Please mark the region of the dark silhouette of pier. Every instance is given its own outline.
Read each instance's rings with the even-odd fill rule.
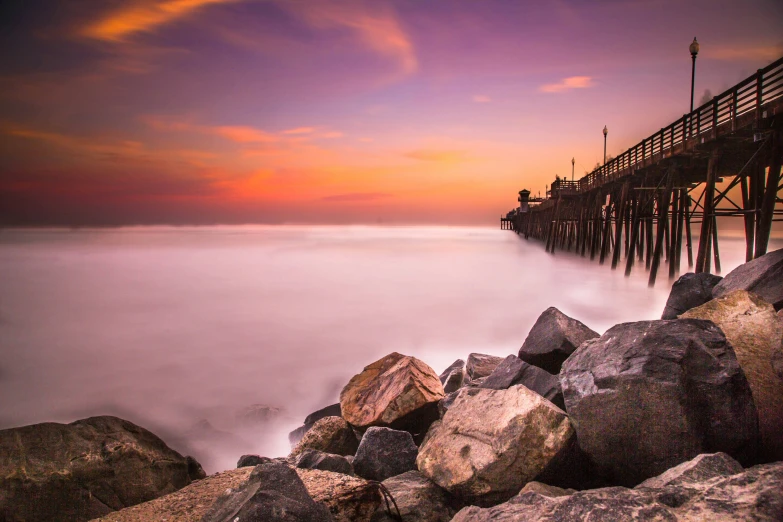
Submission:
[[[529,190],[519,191],[519,206],[501,218],[501,227],[545,242],[547,251],[566,250],[611,264],[614,270],[623,259],[627,276],[636,262],[649,270],[649,284],[653,286],[662,261],[668,265],[670,279],[680,271],[682,250],[686,251],[688,267],[701,272],[720,271],[718,217],[743,217],[746,246],[746,261],[766,254],[773,221],[783,221],[781,173],[781,160],[783,156],[783,57],[772,63],[578,180],[555,179],[544,198],[529,198]],[[698,240],[694,258],[694,231]]]

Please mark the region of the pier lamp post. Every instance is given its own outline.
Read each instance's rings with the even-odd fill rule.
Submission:
[[[606,163],[606,143],[608,131],[607,127],[606,125],[603,129],[604,141],[604,166]]]
[[[692,57],[692,76],[691,89],[690,108],[690,112],[694,111],[693,110],[694,94],[695,72],[695,64],[697,55],[700,47],[697,40],[695,36],[693,41],[689,47],[690,53]]]
[[[572,183],[574,180],[574,174],[575,158],[572,157],[572,162],[571,160],[572,166]]]

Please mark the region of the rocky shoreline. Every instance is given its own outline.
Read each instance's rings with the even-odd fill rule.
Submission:
[[[0,521],[136,521],[153,520],[205,522],[268,521],[467,522],[527,520],[563,521],[668,520],[783,520],[783,249],[739,266],[724,278],[707,274],[685,274],[675,282],[661,320],[618,324],[601,335],[552,307],[541,314],[517,354],[504,358],[475,353],[456,361],[439,375],[421,360],[394,352],[368,365],[344,386],[338,403],[312,413],[289,437],[293,449],[286,458],[240,455],[237,469],[206,476],[194,458],[180,455],[151,432],[117,417],[95,417],[68,424],[45,423],[0,431]]]

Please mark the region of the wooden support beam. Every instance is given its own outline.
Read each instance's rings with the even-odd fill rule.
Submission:
[[[670,167],[667,177],[666,187],[663,192],[658,207],[658,222],[655,247],[652,258],[652,263],[648,282],[648,286],[652,287],[655,283],[662,253],[664,236],[666,229],[668,213],[673,183],[674,173]]]
[[[614,270],[617,266],[622,248],[622,232],[628,196],[630,185],[628,181],[625,181],[622,186],[619,203],[615,209],[615,230],[614,245],[611,268]]]
[[[626,256],[626,261],[625,276],[629,276],[634,262],[636,248],[640,231],[640,218],[639,216],[641,195],[638,196],[634,195],[632,202],[631,215],[632,219],[631,224],[631,234],[628,254]]]
[[[609,248],[611,225],[611,215],[613,207],[616,205],[616,199],[615,194],[613,191],[609,196],[609,203],[605,208],[604,215],[603,232],[601,236],[601,246],[599,264],[604,264],[605,259]]]
[[[679,198],[675,190],[671,199],[671,217],[670,221],[671,225],[670,234],[670,240],[668,261],[669,267],[669,277],[670,279],[674,278],[676,272],[677,242],[677,225],[679,221]]]
[[[720,158],[719,153],[715,148],[709,158],[706,183],[704,191],[703,205],[704,213],[702,221],[695,270],[696,273],[709,272],[709,258],[708,249],[710,248],[712,217],[714,210],[714,197],[718,163]]]
[[[746,176],[742,176],[740,188],[742,198],[743,210],[747,213],[743,214],[746,245],[746,251],[745,258],[747,262],[753,259],[755,232],[755,200],[752,200],[749,190],[748,181]],[[753,165],[751,172],[755,171],[757,167]]]
[[[766,254],[770,235],[772,222],[779,184],[780,179],[781,163],[783,155],[783,129],[777,127],[772,134],[772,145],[766,184],[764,189],[758,224],[756,232],[754,257],[757,258]]]

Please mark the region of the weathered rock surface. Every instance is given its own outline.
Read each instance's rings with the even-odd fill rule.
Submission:
[[[198,522],[219,496],[229,489],[237,488],[246,481],[254,468],[244,467],[210,475],[202,480],[198,480],[179,490],[153,500],[114,512],[96,520],[96,522],[155,522],[159,521],[174,522]]]
[[[360,443],[353,462],[354,471],[358,476],[368,479],[379,481],[416,469],[416,458],[418,450],[410,433],[383,427],[371,427],[365,433]]]
[[[461,390],[442,420],[434,423],[418,452],[417,468],[428,478],[451,493],[465,500],[483,505],[507,499],[519,491],[524,484],[534,479],[570,442],[574,432],[565,413],[548,401],[521,385],[517,385],[505,390],[477,389],[474,394],[465,389]]]
[[[465,361],[458,359],[447,368],[439,377],[439,379],[443,385],[444,389],[444,393],[448,394],[461,388],[465,380],[466,375],[465,368]]]
[[[560,376],[567,410],[576,430],[580,447],[596,465],[599,471],[617,484],[635,485],[701,453],[723,451],[746,463],[755,456],[758,422],[750,388],[730,345],[719,328],[708,320],[680,319],[672,321],[645,321],[614,326],[598,339],[587,341],[564,363]]]
[[[346,457],[334,454],[326,453],[316,450],[308,449],[299,454],[296,459],[295,464],[296,468],[309,469],[315,469],[350,475],[354,474],[352,465]]]
[[[195,466],[152,433],[130,422],[112,416],[100,416],[80,420],[69,424],[45,423],[4,430],[0,430],[0,520],[5,522],[26,521],[80,521],[87,520],[170,493],[188,485],[194,477],[188,476]]]
[[[739,363],[750,385],[759,418],[759,429],[762,445],[762,456],[767,461],[783,460],[783,380],[776,373],[771,363],[775,354],[783,349],[783,322],[777,316],[773,306],[756,295],[743,290],[736,290],[685,313],[680,317],[710,320],[720,327],[733,348]]]
[[[464,390],[464,392],[470,395],[476,394],[480,388],[476,387],[465,387],[461,389],[447,394],[444,398],[439,401],[438,405],[439,415],[441,419],[444,416],[446,412],[451,406],[458,395]]]
[[[299,475],[313,500],[326,506],[336,522],[369,522],[381,503],[381,496],[377,486],[359,478],[327,471],[306,469],[296,469]]]
[[[667,320],[671,319],[675,319],[681,314],[691,309],[701,305],[711,300],[713,288],[722,280],[722,276],[718,276],[705,272],[701,273],[687,273],[681,276],[673,285],[666,303],[661,319]]]
[[[513,355],[508,355],[481,384],[479,388],[498,389],[506,389],[513,385],[521,384],[557,405],[560,409],[565,409],[562,393],[558,377],[542,369],[527,363]]]
[[[514,522],[530,520],[545,522],[563,522],[575,520],[588,520],[592,522],[616,522],[625,520],[687,522],[700,522],[712,520],[729,521],[778,521],[783,519],[783,462],[757,466],[735,475],[724,477],[720,476],[697,483],[690,483],[686,486],[628,489],[621,487],[602,488],[578,492],[562,496],[554,496],[528,490],[522,492],[507,502],[487,509],[471,506],[463,509],[453,518],[453,522]]]
[[[526,493],[536,493],[547,497],[554,498],[570,495],[577,491],[573,489],[566,489],[550,485],[535,481],[533,481],[526,484],[518,494],[518,495],[522,495]]]
[[[294,469],[283,463],[272,461],[255,467],[246,481],[234,490],[229,490],[218,498],[202,518],[200,522],[235,522],[239,520],[273,522],[296,522],[305,520],[315,522],[332,522],[334,519],[325,505],[317,502],[311,497],[302,480]]]
[[[783,306],[783,249],[779,249],[739,266],[727,274],[724,278],[713,290],[712,294],[713,298],[722,297],[735,290],[742,289],[757,294],[766,301],[773,304],[776,310],[781,310]]]
[[[408,522],[449,522],[456,511],[451,508],[451,500],[446,492],[441,488],[417,471],[410,471],[383,481],[383,485],[388,489],[398,508],[403,521]],[[387,512],[384,503],[372,517],[372,522],[392,522],[396,521]],[[392,513],[396,513],[392,506]]]
[[[289,442],[293,447],[315,423],[322,418],[332,416],[341,417],[341,409],[339,403],[337,403],[318,410],[308,415],[305,419],[302,426],[299,427],[289,433]]]
[[[242,455],[237,463],[237,468],[248,467],[254,467],[261,464],[271,461],[272,459],[253,454],[246,455]]]
[[[340,417],[327,417],[319,419],[292,450],[290,455],[291,459],[296,457],[306,449],[312,449],[339,455],[353,455],[358,447],[359,442],[352,429],[345,420]]]
[[[420,360],[397,353],[392,353],[366,367],[361,373],[353,377],[341,392],[340,401],[343,417],[346,421],[360,429],[365,429],[372,426],[385,426],[423,434],[434,420],[438,418],[437,402],[444,397],[443,387],[438,377],[430,367]]]
[[[712,454],[702,454],[691,460],[674,467],[655,477],[649,478],[635,488],[662,488],[668,486],[679,486],[699,483],[717,477],[727,477],[744,471],[740,463],[726,454],[721,452]]]
[[[585,341],[598,337],[599,335],[579,321],[567,316],[554,307],[550,307],[541,314],[532,328],[519,351],[518,355],[521,360],[545,370],[551,374],[558,375],[563,362]]]
[[[466,365],[466,371],[470,380],[476,380],[490,375],[499,364],[503,361],[502,357],[495,356],[477,353],[470,353]]]

